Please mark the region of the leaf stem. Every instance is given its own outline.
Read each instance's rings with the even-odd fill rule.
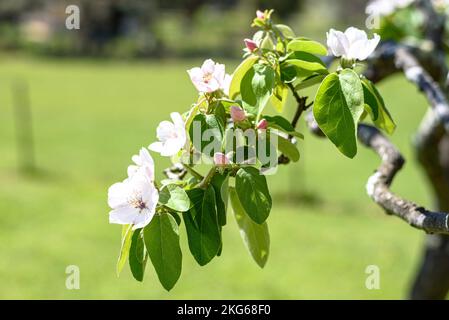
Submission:
[[[196,178],[203,181],[204,177],[190,166],[185,164],[183,164],[183,165],[190,174]]]
[[[199,188],[206,189],[209,185],[212,179],[216,173],[216,166],[215,166],[211,168],[211,169],[203,180],[200,182],[199,187]]]

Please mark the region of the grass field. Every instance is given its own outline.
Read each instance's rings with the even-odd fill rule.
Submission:
[[[339,155],[331,144],[307,135],[305,142],[301,143],[302,158],[299,164],[281,169],[278,175],[270,177],[275,203],[269,222],[272,246],[270,259],[265,269],[260,270],[245,251],[233,218],[225,229],[223,255],[205,267],[196,266],[185,243],[185,229],[181,228],[184,256],[182,278],[170,293],[165,292],[158,282],[151,265],[147,269],[144,284],[135,283],[127,269],[119,279],[115,274],[115,264],[119,248],[120,226],[108,224],[107,189],[111,184],[124,178],[132,154],[155,139],[155,129],[159,121],[167,118],[170,111],[187,109],[197,95],[184,71],[202,61],[139,63],[127,63],[72,61],[37,61],[3,56],[0,63],[0,253],[0,298],[71,298],[119,298],[153,299],[198,298],[226,299],[230,298],[311,299],[323,298],[398,299],[405,298],[419,258],[424,235],[378,209],[365,194],[364,184],[379,162],[375,155],[362,147],[356,160],[348,160]],[[393,139],[410,161],[393,185],[395,191],[425,205],[430,205],[430,198],[423,179],[414,162],[410,144],[412,135],[425,111],[426,103],[413,87],[398,76],[380,87],[399,127]],[[38,174],[26,176],[18,174],[11,90],[11,84],[18,79],[28,81],[33,112]],[[381,269],[381,289],[370,291],[365,288],[365,267],[376,264]],[[81,290],[65,289],[65,268],[69,265],[79,265],[81,273]],[[157,158],[157,169],[162,170],[168,163]]]

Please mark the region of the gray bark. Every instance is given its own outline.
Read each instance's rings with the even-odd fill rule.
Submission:
[[[442,126],[433,112],[429,112],[426,116],[421,126],[415,142],[418,160],[424,171],[435,196],[435,205],[438,210],[449,211],[449,138],[444,132]],[[422,259],[410,292],[410,298],[422,300],[427,299],[444,299],[449,289],[449,237],[442,235],[428,235],[422,255]]]

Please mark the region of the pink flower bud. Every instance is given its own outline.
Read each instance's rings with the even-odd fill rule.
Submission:
[[[228,157],[224,154],[220,152],[214,154],[214,161],[215,165],[220,166],[225,166],[230,164],[230,161]]]
[[[258,123],[257,128],[257,129],[266,130],[268,126],[268,121],[265,119],[263,119]]]
[[[253,52],[257,50],[258,48],[257,43],[254,41],[250,39],[244,39],[244,43],[245,43],[247,49],[251,52]]]
[[[262,19],[260,20],[265,20],[265,16],[264,12],[263,12],[259,10],[257,10],[256,13],[257,18]]]
[[[240,107],[236,106],[232,106],[230,110],[231,117],[234,122],[240,122],[245,120],[246,119],[246,115],[244,111]]]

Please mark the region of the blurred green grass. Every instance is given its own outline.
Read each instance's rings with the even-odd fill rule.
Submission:
[[[185,229],[181,228],[184,256],[182,278],[170,293],[165,292],[158,282],[151,265],[147,269],[144,284],[135,283],[127,269],[119,279],[115,274],[115,264],[119,248],[120,226],[108,224],[107,189],[111,184],[124,178],[132,155],[155,139],[155,128],[171,111],[187,109],[197,95],[184,71],[202,61],[175,61],[120,63],[104,61],[57,61],[2,57],[0,64],[0,236],[0,298],[53,298],[62,299],[99,298],[173,299],[178,298],[229,299],[234,298],[265,299],[314,299],[321,298],[396,299],[405,298],[419,259],[424,234],[391,217],[386,216],[364,193],[366,180],[378,164],[377,156],[361,147],[358,157],[351,161],[341,156],[329,142],[319,140],[307,134],[305,141],[300,143],[302,158],[299,164],[281,168],[277,175],[269,178],[275,199],[273,211],[269,219],[272,246],[270,259],[264,271],[259,269],[246,252],[232,216],[224,232],[224,248],[222,256],[203,268],[196,265],[185,244]],[[393,139],[410,161],[394,183],[394,191],[429,206],[430,198],[424,180],[413,160],[410,139],[426,109],[426,102],[413,87],[399,76],[379,87],[399,127]],[[39,174],[31,176],[18,174],[11,91],[11,83],[18,79],[26,80],[30,87]],[[381,272],[381,289],[370,291],[365,288],[365,268],[369,265],[379,265]],[[65,267],[72,264],[81,267],[81,290],[65,289]],[[160,172],[168,163],[158,158],[157,168]],[[295,105],[291,104],[286,113],[291,114]],[[229,62],[228,71],[236,64]]]

